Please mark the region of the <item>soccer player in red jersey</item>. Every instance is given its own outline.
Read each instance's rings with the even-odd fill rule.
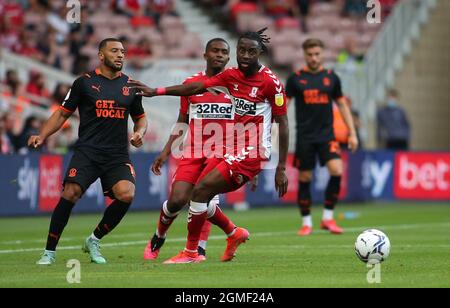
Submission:
[[[286,89],[287,96],[295,98],[297,131],[297,142],[295,158],[295,165],[299,170],[299,193],[298,202],[303,219],[303,225],[297,233],[301,236],[311,235],[312,229],[310,184],[318,155],[322,167],[326,165],[331,176],[325,194],[325,207],[320,228],[328,230],[334,234],[340,234],[344,231],[338,226],[333,218],[333,212],[338,199],[343,166],[340,156],[340,150],[333,131],[333,116],[332,105],[334,100],[338,104],[340,111],[349,131],[348,143],[350,150],[355,151],[358,146],[358,141],[350,110],[346,100],[342,93],[340,79],[333,71],[324,69],[322,65],[323,42],[317,39],[309,39],[304,42],[303,47],[307,66],[290,76],[287,82]]]
[[[216,159],[211,160],[204,146],[211,137],[211,133],[206,133],[217,129],[223,132],[221,139],[225,139],[226,123],[233,123],[232,103],[230,97],[224,94],[219,95],[207,92],[199,95],[181,97],[180,109],[177,124],[189,124],[189,135],[183,145],[183,153],[173,179],[170,196],[168,200],[163,203],[156,232],[145,248],[144,253],[144,259],[153,260],[157,258],[166,238],[167,231],[182,209],[189,201],[194,187],[206,166],[217,161]],[[207,64],[206,71],[200,72],[186,79],[184,83],[201,82],[223,71],[229,60],[230,46],[223,38],[214,38],[207,43],[204,56]],[[152,166],[152,171],[156,176],[161,174],[160,169],[172,153],[172,149],[177,139],[182,137],[183,133],[179,133],[182,128],[177,125],[161,153],[155,160]],[[206,243],[212,224],[206,220],[202,230],[201,240],[198,247],[199,261],[206,259]],[[215,210],[220,211],[218,205],[220,196],[215,196],[210,202],[209,212],[207,217],[212,217]],[[220,149],[210,149],[212,153],[220,155]],[[199,135],[201,143],[193,143]],[[226,140],[221,140],[224,145]]]
[[[263,29],[257,32],[246,32],[239,38],[237,48],[237,56],[238,68],[230,68],[219,74],[204,81],[156,89],[150,88],[137,81],[130,81],[130,86],[143,96],[167,95],[180,96],[188,96],[203,93],[208,90],[218,90],[228,92],[233,99],[234,109],[234,129],[237,136],[232,149],[228,148],[226,157],[211,169],[194,187],[190,203],[190,214],[188,222],[188,238],[186,248],[176,256],[166,261],[166,263],[195,263],[198,256],[197,248],[202,227],[207,216],[209,202],[215,195],[236,190],[258,174],[269,159],[271,152],[271,128],[273,120],[279,125],[280,139],[280,151],[278,164],[275,175],[275,185],[280,197],[286,193],[288,182],[285,172],[287,155],[289,134],[286,103],[283,85],[270,69],[261,64],[259,60],[260,55],[268,48],[264,45],[269,41]],[[219,224],[229,227],[227,246],[221,261],[228,261],[232,260],[239,245],[245,242],[249,236],[249,232],[242,228],[236,228],[222,212],[216,211],[212,218]]]

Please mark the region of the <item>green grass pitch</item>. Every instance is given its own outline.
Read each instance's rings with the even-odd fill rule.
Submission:
[[[226,211],[236,224],[248,228],[251,234],[250,241],[240,247],[236,259],[228,263],[221,263],[219,259],[225,246],[225,239],[220,230],[214,227],[207,251],[207,261],[200,264],[174,265],[163,265],[162,262],[183,248],[186,235],[186,213],[182,214],[173,225],[159,259],[155,262],[143,262],[142,253],[146,242],[155,229],[158,212],[129,213],[119,227],[102,241],[102,251],[109,263],[105,265],[95,265],[90,263],[87,255],[81,252],[81,244],[99,220],[101,215],[73,215],[59,245],[56,264],[47,268],[34,265],[43,250],[49,221],[49,217],[27,218],[0,218],[0,287],[187,287],[253,287],[257,288],[298,287],[450,287],[450,204],[393,203],[387,204],[341,205],[336,214],[354,210],[360,214],[358,218],[338,221],[346,230],[345,235],[332,235],[317,229],[322,211],[320,207],[313,208],[315,228],[314,235],[303,239],[295,235],[301,223],[298,211],[294,206],[276,207],[239,212]],[[391,241],[391,254],[388,260],[381,265],[381,284],[368,284],[366,277],[369,268],[355,257],[353,246],[357,235],[366,228],[379,228],[387,233]],[[65,266],[69,259],[78,259],[81,263],[81,284],[69,284],[65,278],[70,269]]]

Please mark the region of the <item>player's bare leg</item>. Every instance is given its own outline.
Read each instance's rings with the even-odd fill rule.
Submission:
[[[302,226],[298,232],[298,235],[302,236],[306,236],[311,234],[313,225],[312,221],[311,210],[312,201],[310,187],[311,182],[313,173],[312,170],[303,171],[301,170],[299,174],[298,204],[299,206],[302,218]]]
[[[105,211],[102,219],[93,232],[85,241],[83,248],[83,252],[89,253],[92,263],[102,264],[106,263],[106,259],[102,255],[100,251],[100,240],[117,226],[126,214],[135,196],[135,185],[129,181],[124,180],[120,181],[111,188],[115,198]]]
[[[343,164],[341,159],[336,158],[328,161],[326,165],[329,171],[330,175],[330,179],[327,186],[325,193],[325,199],[324,210],[321,224],[321,228],[329,231],[334,234],[343,234],[343,229],[337,226],[336,222],[333,217],[334,213],[334,209],[338,201],[339,194],[340,190],[341,177],[343,172]]]
[[[185,249],[176,256],[166,261],[165,264],[184,263],[194,263],[198,262],[198,256],[197,249],[202,228],[208,216],[208,202],[216,195],[229,192],[237,188],[231,186],[218,169],[214,169],[203,178],[194,188],[190,205],[188,224],[188,237]],[[215,206],[214,211],[210,210],[211,218],[208,219],[214,224],[218,225],[228,235],[227,247],[221,261],[230,261],[234,256],[237,247],[248,239],[249,235],[248,231],[242,228],[237,228],[221,210],[218,206]]]

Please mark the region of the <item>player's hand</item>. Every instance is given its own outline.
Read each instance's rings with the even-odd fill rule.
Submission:
[[[151,97],[156,95],[156,89],[151,88],[147,86],[143,83],[139,81],[135,80],[129,80],[128,83],[128,87],[131,89],[136,89],[136,95],[140,96]]]
[[[259,182],[259,180],[258,176],[259,175],[255,176],[249,184],[251,187],[251,191],[254,192],[255,192],[258,186]]]
[[[42,145],[44,141],[42,137],[41,136],[33,135],[35,136],[31,136],[28,141],[28,146],[33,148],[37,148],[41,146]]]
[[[284,196],[286,194],[288,186],[288,179],[285,173],[285,167],[281,168],[277,168],[276,170],[275,179],[275,187],[278,193],[280,198]]]
[[[133,135],[130,140],[131,145],[132,145],[137,148],[141,147],[143,144],[143,136],[142,134],[138,132],[134,132]]]
[[[359,144],[358,139],[356,135],[350,135],[348,139],[348,146],[351,151],[354,152],[358,149]]]
[[[167,159],[167,156],[163,154],[160,154],[154,161],[151,167],[152,172],[156,175],[159,176],[161,175],[161,167],[163,166]]]

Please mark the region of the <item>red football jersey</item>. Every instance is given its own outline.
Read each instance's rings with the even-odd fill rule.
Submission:
[[[218,91],[228,92],[233,99],[234,104],[235,136],[235,155],[245,149],[252,148],[251,152],[257,151],[258,157],[269,159],[271,150],[271,131],[273,116],[282,115],[287,115],[286,98],[283,85],[275,74],[263,65],[258,72],[251,76],[247,77],[237,68],[230,68],[219,74],[204,81],[205,87]]]
[[[228,95],[218,92],[214,93],[206,92],[205,93],[186,97],[181,97],[180,112],[189,116],[189,134],[184,144],[185,152],[184,156],[191,155],[191,158],[212,157],[221,157],[227,152],[225,151],[227,126],[232,127],[233,121],[233,107],[231,99]],[[186,79],[183,84],[194,82],[203,82],[209,78],[204,72],[200,72]]]

